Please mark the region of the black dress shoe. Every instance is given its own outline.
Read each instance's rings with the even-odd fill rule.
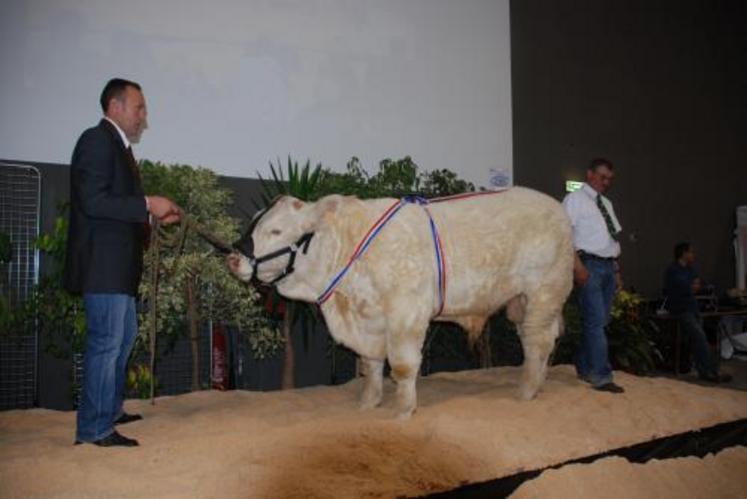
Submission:
[[[116,425],[120,425],[144,419],[140,414],[131,414],[123,413],[120,417],[115,420],[113,424]]]
[[[618,385],[613,382],[609,382],[599,386],[594,386],[593,389],[600,391],[612,393],[616,394],[625,392],[625,389]]]
[[[75,445],[79,445],[85,443],[90,443],[97,446],[104,447],[110,447],[117,446],[130,447],[139,446],[138,441],[124,436],[115,431],[102,439],[90,442],[75,441]]]
[[[711,383],[727,383],[732,381],[733,377],[729,374],[725,374],[709,373],[710,374],[700,375],[699,376],[700,379]]]

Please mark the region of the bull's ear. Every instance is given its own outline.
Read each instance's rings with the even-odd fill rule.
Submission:
[[[305,206],[304,202],[292,196],[288,195],[283,195],[276,198],[270,206],[277,206],[281,205],[295,211],[299,211]]]
[[[304,206],[306,204],[302,201],[294,198],[290,198],[292,199],[291,203],[291,207],[295,210],[297,211],[301,210]]]

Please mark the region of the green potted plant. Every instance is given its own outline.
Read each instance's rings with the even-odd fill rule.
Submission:
[[[610,322],[607,327],[607,333],[610,361],[614,369],[621,369],[637,375],[648,375],[654,371],[656,359],[661,356],[653,341],[659,330],[654,322],[642,313],[643,300],[638,294],[625,290],[620,290],[616,295],[612,306]],[[574,295],[570,297],[564,309],[565,332],[560,338],[553,356],[553,364],[573,363],[573,356],[582,339],[582,318]]]
[[[167,165],[157,162],[141,161],[141,170],[145,192],[158,192],[176,201],[186,214],[182,224],[161,229],[157,258],[152,250],[146,253],[144,275],[139,292],[147,301],[147,307],[157,306],[155,325],[150,313],[143,313],[140,322],[140,344],[144,345],[152,330],[172,340],[187,333],[192,351],[192,390],[201,389],[199,381],[200,363],[198,344],[200,327],[208,319],[231,326],[248,336],[256,354],[260,357],[272,352],[282,344],[282,340],[264,314],[255,289],[240,282],[231,275],[220,254],[215,253],[211,245],[196,232],[190,223],[196,223],[216,237],[225,241],[233,241],[239,238],[239,221],[227,215],[227,209],[231,201],[231,192],[219,185],[217,175],[209,169],[184,165]],[[154,267],[157,271],[157,290],[154,296],[150,277]]]

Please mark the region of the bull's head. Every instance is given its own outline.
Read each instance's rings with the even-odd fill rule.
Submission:
[[[289,196],[278,197],[269,207],[255,215],[243,237],[234,244],[235,252],[228,256],[228,266],[241,280],[248,281],[255,277],[258,281],[268,284],[274,284],[293,272],[298,251],[306,253],[313,234],[314,227],[313,204],[308,204]]]

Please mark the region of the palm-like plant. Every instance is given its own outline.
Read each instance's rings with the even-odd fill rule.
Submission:
[[[272,179],[267,179],[258,173],[258,177],[262,185],[262,190],[259,200],[252,200],[258,210],[263,209],[270,205],[273,199],[282,195],[289,195],[304,201],[313,201],[319,198],[321,192],[320,188],[326,175],[320,163],[313,168],[309,159],[302,168],[297,162],[288,157],[285,174],[279,158],[276,166],[270,160],[269,165]]]

